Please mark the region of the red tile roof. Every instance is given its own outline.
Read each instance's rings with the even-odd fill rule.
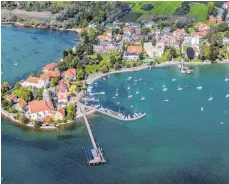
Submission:
[[[43,121],[46,122],[50,122],[52,119],[52,117],[48,115],[44,117]]]
[[[129,53],[142,53],[142,46],[128,46],[127,51]]]
[[[40,79],[39,77],[35,77],[29,76],[26,80],[26,82],[30,83],[34,83],[37,84]]]
[[[207,24],[200,22],[199,21],[196,25],[196,26],[199,30],[200,31],[208,31],[209,27]]]
[[[61,108],[58,110],[62,115],[64,118],[65,115],[65,110]]]
[[[216,21],[217,21],[215,17],[211,17],[209,20],[210,23],[216,23]]]
[[[18,101],[18,105],[22,107],[25,107],[27,104],[25,100],[23,99],[19,99]]]
[[[185,30],[183,29],[178,29],[173,32],[177,35],[181,35],[185,34]]]
[[[70,79],[73,79],[76,75],[76,69],[72,68],[69,69],[63,73],[63,75]]]
[[[10,94],[7,98],[8,100],[13,101],[17,99],[17,96],[13,94]]]
[[[57,67],[57,63],[53,62],[54,63],[50,63],[42,68],[44,69],[42,70],[52,70]]]
[[[206,36],[207,32],[205,31],[201,32],[192,32],[191,35],[193,37],[198,36],[202,37],[200,36]]]
[[[49,78],[50,77],[55,77],[53,78],[60,76],[60,72],[58,71],[49,71],[45,73],[40,77],[45,80]]]
[[[51,104],[47,104],[45,100],[41,100],[39,101],[36,100],[29,102],[28,106],[29,106],[30,113],[35,113],[39,112],[46,111],[50,110]]]

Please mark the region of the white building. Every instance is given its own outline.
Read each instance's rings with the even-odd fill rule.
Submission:
[[[52,104],[48,104],[46,101],[42,100],[39,101],[35,100],[30,102],[29,101],[28,107],[28,111],[31,119],[34,120],[41,120],[47,115],[48,115],[49,110],[53,109]]]
[[[21,84],[23,87],[35,87],[37,88],[48,87],[49,83],[49,77],[43,78],[37,77],[33,77],[31,76],[27,78],[25,82],[24,80]]]
[[[144,43],[144,49],[147,55],[153,58],[162,57],[164,53],[164,44],[165,43],[161,42],[156,43],[156,46],[154,46],[153,47],[152,42],[146,42],[148,43]]]

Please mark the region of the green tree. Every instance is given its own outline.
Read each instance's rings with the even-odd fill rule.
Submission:
[[[15,84],[15,89],[19,89],[20,88],[20,84],[21,83],[17,82]]]
[[[77,72],[77,79],[79,80],[83,80],[84,78],[84,74],[85,74],[83,69],[79,69]]]
[[[208,46],[205,42],[203,45],[202,43],[201,52],[201,56],[203,59],[204,61],[206,59],[210,59],[210,52],[211,54],[210,46]]]
[[[211,1],[212,2],[208,2],[208,14],[212,14],[213,12],[214,7],[215,9],[215,3]]]
[[[1,93],[3,94],[7,92],[8,90],[9,92],[10,87],[8,82],[3,82],[1,86]]]
[[[100,70],[102,73],[107,73],[109,70],[108,66],[106,65],[102,65],[102,68],[101,66]]]
[[[222,16],[222,20],[225,21],[227,14],[227,9],[224,9]]]
[[[170,54],[172,58],[176,58],[177,56],[177,55],[176,51],[174,47],[171,47],[170,52]]]
[[[34,94],[34,98],[38,100],[41,100],[43,97],[43,92],[44,88],[40,88],[36,90]]]
[[[21,98],[22,98],[27,102],[32,100],[33,98],[33,96],[32,91],[31,91],[27,88],[21,88]]]
[[[57,77],[53,78],[51,78],[50,85],[51,87],[55,87],[58,83],[59,82],[59,78]]]
[[[110,62],[112,66],[115,64],[116,60],[115,56],[112,55],[109,59]]]
[[[21,123],[26,124],[29,122],[28,118],[24,115],[23,115],[19,118],[21,122]]]
[[[66,111],[67,114],[66,117],[67,120],[73,120],[75,116],[75,105],[73,104],[71,104],[67,106]]]

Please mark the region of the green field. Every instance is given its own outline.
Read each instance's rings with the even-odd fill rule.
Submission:
[[[197,3],[193,3],[191,6],[190,10],[188,14],[189,16],[193,16],[196,17],[196,21],[202,21],[202,22],[206,21],[208,12],[208,8],[207,5]]]
[[[135,13],[150,14],[154,14],[169,15],[174,13],[178,7],[180,7],[182,2],[172,1],[145,1],[143,2],[130,2],[135,4],[135,7],[133,7],[132,12]],[[147,11],[141,9],[141,7],[145,4],[153,4],[153,8],[151,10]]]

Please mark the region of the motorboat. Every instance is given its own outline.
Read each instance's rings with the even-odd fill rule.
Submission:
[[[199,90],[203,89],[202,88],[202,87],[199,82],[199,86],[198,84],[197,88]]]
[[[136,95],[137,94],[139,94],[140,93],[137,87]]]
[[[224,81],[226,82],[229,81],[229,78],[227,78],[227,75]]]
[[[167,91],[167,88],[164,88],[161,90],[166,91]]]
[[[141,99],[141,100],[145,100],[145,96],[144,98],[143,93]]]
[[[174,77],[172,80],[173,82],[177,80],[175,79]]]

